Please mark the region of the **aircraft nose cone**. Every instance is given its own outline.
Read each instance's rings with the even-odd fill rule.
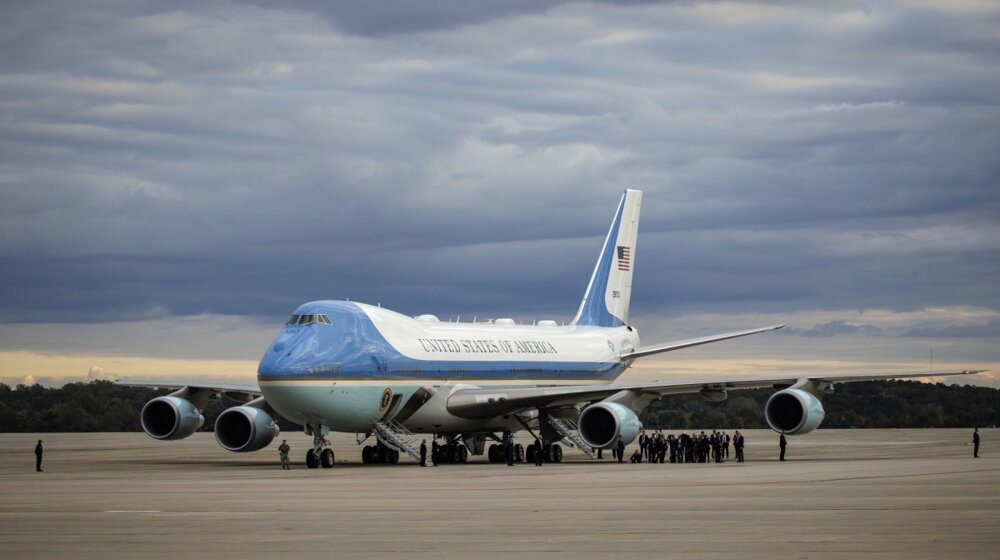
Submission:
[[[292,353],[291,350],[294,345],[292,344],[288,333],[282,333],[265,353],[260,362],[258,368],[258,375],[271,376],[281,374],[287,372]]]

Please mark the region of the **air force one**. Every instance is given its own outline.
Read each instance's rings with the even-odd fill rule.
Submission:
[[[629,324],[629,308],[642,192],[625,190],[576,315],[568,326],[550,320],[522,326],[509,319],[470,323],[442,322],[432,315],[410,317],[380,307],[346,301],[314,301],[298,307],[260,360],[256,385],[121,381],[126,385],[176,388],[176,392],[150,400],[141,411],[141,428],[154,439],[170,440],[188,437],[205,422],[201,413],[209,399],[223,394],[244,403],[223,411],[213,427],[217,442],[228,451],[247,452],[266,448],[279,433],[277,420],[283,418],[302,425],[313,440],[305,461],[310,468],[334,466],[335,456],[325,436],[331,431],[358,434],[359,446],[374,435],[374,444],[363,447],[363,463],[397,463],[401,451],[419,459],[417,434],[432,434],[443,441],[430,458],[434,462],[466,462],[469,455],[487,454],[493,463],[504,459],[498,444],[503,435],[525,430],[543,440],[543,461],[559,462],[562,456],[561,444],[574,446],[593,458],[598,450],[632,442],[643,428],[638,415],[652,401],[667,394],[698,393],[710,401],[725,400],[728,390],[769,387],[778,389],[766,403],[764,416],[771,429],[784,434],[805,434],[817,428],[826,414],[820,400],[838,382],[880,379],[971,374],[977,371],[962,371],[786,376],[633,383],[618,379],[636,360],[661,353],[783,328],[777,325],[643,347],[636,329]],[[515,446],[516,459],[533,461],[536,448]]]

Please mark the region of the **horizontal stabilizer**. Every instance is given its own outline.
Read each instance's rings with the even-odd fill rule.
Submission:
[[[714,342],[741,337],[764,332],[776,330],[783,328],[785,324],[771,326],[708,336],[684,340],[658,345],[641,348],[635,351],[621,356],[622,360],[628,360],[655,354],[672,351]]]

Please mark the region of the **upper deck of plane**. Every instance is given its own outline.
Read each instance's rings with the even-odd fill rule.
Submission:
[[[499,362],[490,368],[498,372],[546,369],[568,369],[607,374],[610,364],[618,364],[621,353],[630,351],[638,345],[638,335],[631,327],[611,328],[577,325],[558,325],[551,321],[541,324],[519,325],[512,321],[472,322],[443,322],[427,315],[412,317],[385,308],[355,302],[326,300],[304,303],[294,312],[261,360],[259,375],[266,377],[349,370],[353,372],[424,371],[447,369],[482,369],[473,362]]]

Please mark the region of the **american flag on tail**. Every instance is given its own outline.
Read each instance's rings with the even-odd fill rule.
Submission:
[[[625,246],[617,246],[618,268],[621,271],[630,271],[630,248]]]

